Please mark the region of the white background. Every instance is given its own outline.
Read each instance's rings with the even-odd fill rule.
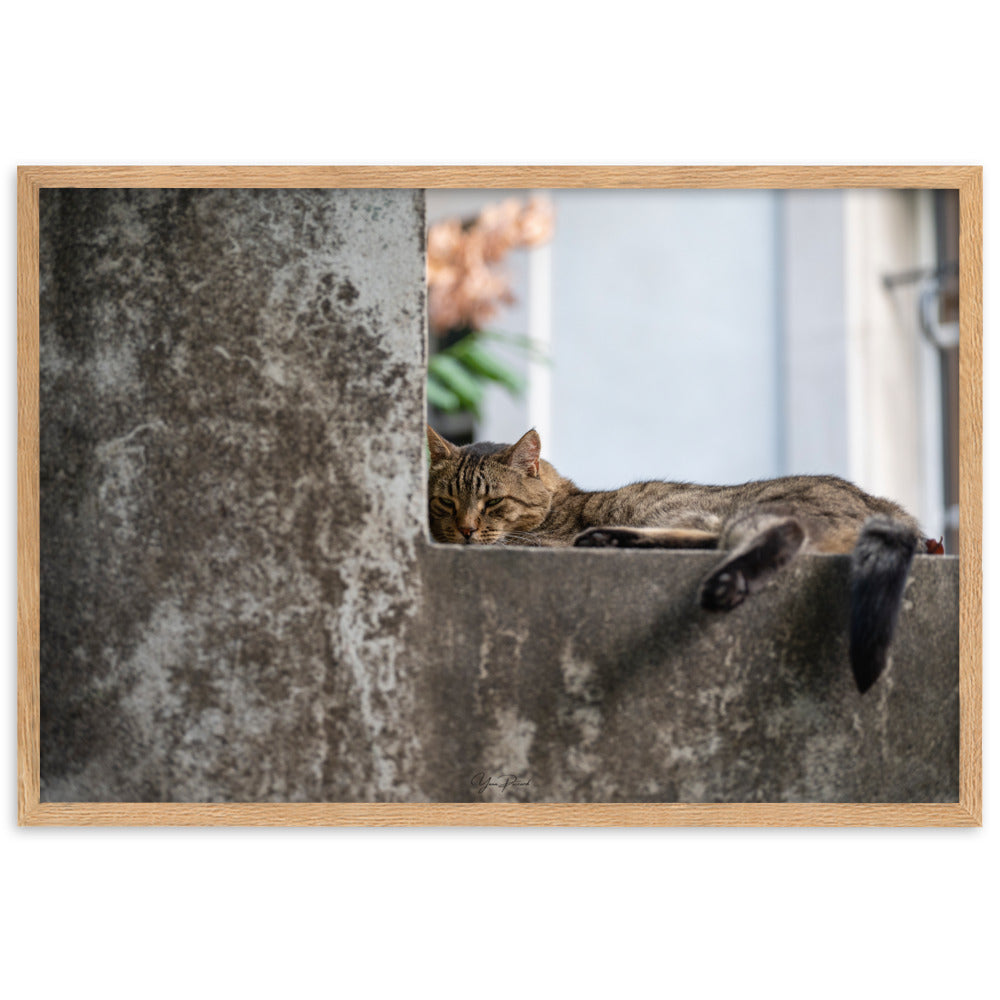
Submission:
[[[2,493],[4,667],[0,775],[3,779],[0,986],[16,996],[130,997],[319,995],[378,996],[636,995],[889,996],[998,995],[999,836],[996,825],[996,533],[985,523],[985,828],[981,830],[854,831],[48,830],[15,827],[15,164],[20,163],[983,163],[986,168],[986,440],[995,441],[997,364],[989,326],[997,284],[991,238],[996,231],[996,39],[980,3],[785,3],[543,8],[539,3],[362,5],[180,3],[21,4],[5,14],[2,233],[6,392],[0,409],[7,487]],[[989,519],[998,463],[987,449],[984,500]]]

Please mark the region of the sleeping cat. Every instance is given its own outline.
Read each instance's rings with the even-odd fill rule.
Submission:
[[[851,553],[850,663],[859,690],[864,693],[883,672],[911,561],[922,535],[917,522],[896,503],[869,495],[851,483],[834,476],[795,476],[725,487],[654,481],[636,483],[611,491],[583,492],[540,457],[540,436],[532,429],[513,445],[482,443],[457,447],[427,427],[430,456],[429,489],[429,520],[432,537],[438,542],[473,545],[496,545],[721,549],[728,553],[700,587],[700,604],[708,610],[728,610],[737,606],[800,552]]]

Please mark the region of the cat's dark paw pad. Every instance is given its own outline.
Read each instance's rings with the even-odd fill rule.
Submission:
[[[700,602],[702,607],[709,610],[729,610],[742,603],[748,592],[748,585],[744,574],[736,569],[727,566],[712,574],[701,587]]]
[[[637,532],[624,528],[598,528],[587,529],[574,537],[573,543],[574,547],[631,547],[635,545],[640,536]]]

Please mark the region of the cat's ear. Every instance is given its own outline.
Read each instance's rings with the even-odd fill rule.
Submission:
[[[509,466],[537,478],[539,474],[540,440],[538,432],[531,428],[522,438],[503,453],[503,461]]]
[[[458,449],[439,435],[428,425],[427,428],[427,437],[431,460],[432,464],[449,458],[457,454]]]

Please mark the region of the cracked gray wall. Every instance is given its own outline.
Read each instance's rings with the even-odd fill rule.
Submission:
[[[917,558],[891,667],[868,697],[857,696],[845,661],[846,561],[832,556],[803,559],[782,581],[726,617],[700,612],[692,595],[714,557],[703,553],[461,551],[429,545],[424,528],[423,411],[424,329],[423,198],[413,191],[42,190],[41,194],[42,800],[47,801],[660,801],[956,801],[958,772],[957,560]],[[517,773],[519,784],[479,791],[477,777]]]
[[[419,604],[416,545],[422,524],[422,472],[413,439],[422,418],[423,308],[422,196],[419,192],[58,190],[41,193],[42,780],[45,799],[230,800],[370,799],[414,796],[419,738],[411,723],[406,632]]]

